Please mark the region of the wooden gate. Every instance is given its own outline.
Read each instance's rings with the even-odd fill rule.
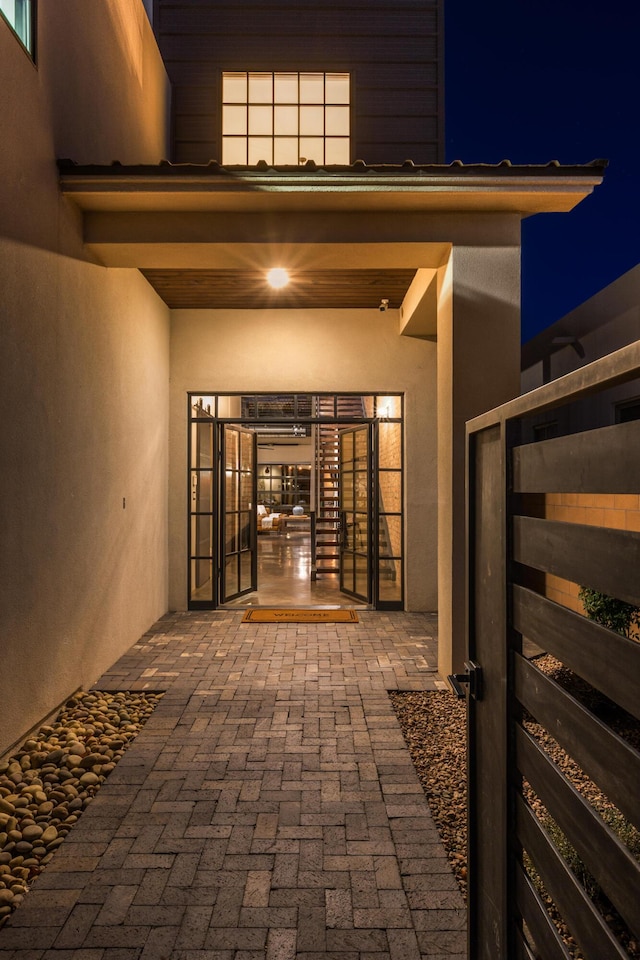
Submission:
[[[536,416],[562,408],[558,418],[576,419],[571,405],[589,396],[611,411],[610,387],[640,377],[640,343],[636,343],[468,423],[468,674],[457,677],[467,684],[469,739],[469,953],[471,960],[558,960],[570,957],[566,944],[571,937],[586,960],[636,957],[632,941],[640,942],[640,870],[638,860],[640,820],[640,743],[616,726],[627,711],[628,725],[640,719],[640,643],[548,598],[551,583],[569,582],[567,589],[575,595],[578,584],[637,606],[640,600],[640,421],[582,430],[532,443]],[[563,672],[550,674],[539,666],[532,643],[561,662]],[[571,762],[605,799],[600,803],[576,788]],[[551,504],[570,503],[579,521],[551,519]],[[591,413],[599,407],[589,400]]]

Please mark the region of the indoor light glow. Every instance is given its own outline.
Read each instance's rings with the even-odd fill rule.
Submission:
[[[283,268],[272,268],[267,275],[267,279],[270,286],[275,289],[281,289],[289,283],[289,275],[287,270]]]

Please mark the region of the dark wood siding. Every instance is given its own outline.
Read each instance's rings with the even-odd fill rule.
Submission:
[[[174,134],[174,162],[205,162],[220,158],[220,79],[222,70],[348,71],[352,76],[352,160],[362,159],[369,163],[398,163],[410,158],[418,163],[443,161],[443,128],[441,0],[346,0],[342,2],[247,0],[155,0],[154,27],[173,88]]]

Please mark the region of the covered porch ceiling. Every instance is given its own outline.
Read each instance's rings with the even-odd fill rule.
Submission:
[[[265,308],[377,308],[385,298],[391,309],[400,308],[411,289],[428,287],[435,270],[446,263],[453,243],[495,243],[497,220],[508,227],[504,234],[513,237],[513,222],[540,212],[568,212],[600,184],[606,164],[602,160],[581,166],[484,164],[369,166],[359,162],[348,167],[317,168],[312,164],[299,168],[224,168],[218,165],[173,165],[165,162],[156,166],[84,165],[60,161],[61,192],[82,211],[85,247],[105,266],[138,268],[170,308],[260,309]],[[271,266],[285,266],[291,274],[290,286],[273,292],[263,280]],[[411,325],[412,335],[434,335],[434,320]]]
[[[389,309],[399,309],[416,273],[415,269],[335,269],[331,270],[304,269],[290,272],[290,283],[281,290],[273,289],[266,283],[264,270],[190,269],[141,269],[142,273],[166,304],[172,309],[283,309],[296,308],[319,309],[349,309],[378,307],[385,299]]]

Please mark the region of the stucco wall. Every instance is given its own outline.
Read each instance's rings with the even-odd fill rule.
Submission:
[[[39,4],[38,61],[35,67],[4,22],[0,22],[0,127],[4,144],[0,156],[0,399],[2,414],[0,421],[0,754],[79,686],[88,686],[167,609],[167,520],[169,312],[137,271],[108,269],[88,262],[83,248],[79,213],[58,192],[56,158],[158,160],[164,155],[166,80],[144,9],[138,0],[115,0],[87,5],[86,0],[50,0]]]
[[[520,271],[519,222],[511,217],[511,242],[498,246],[454,246],[448,265],[438,273],[438,477],[440,493],[439,532],[439,671],[442,676],[462,669],[466,652],[466,622],[465,421],[517,396],[519,391],[518,365],[520,349]]]
[[[173,310],[172,315],[171,346],[170,503],[170,607],[183,610],[186,605],[186,467],[187,461],[186,394],[189,389],[205,393],[235,391],[405,393],[406,591],[408,610],[434,610],[437,606],[436,377],[436,349],[433,343],[398,336],[398,311],[359,310],[307,311],[215,311]]]
[[[56,159],[67,158],[83,163],[102,162],[155,163],[168,156],[168,115],[170,94],[168,80],[141,0],[102,0],[98,4],[81,0],[48,0],[38,5],[37,62],[33,64],[5,22],[0,20],[0,114],[3,148],[0,153],[0,234],[53,250],[61,249],[84,258],[77,226],[78,216],[59,208]]]
[[[0,752],[75,689],[90,684],[167,609],[166,565],[168,312],[137,271],[111,270],[0,240],[0,286],[2,297],[0,404],[3,412],[0,429],[3,468],[0,472],[0,634],[2,641]]]

